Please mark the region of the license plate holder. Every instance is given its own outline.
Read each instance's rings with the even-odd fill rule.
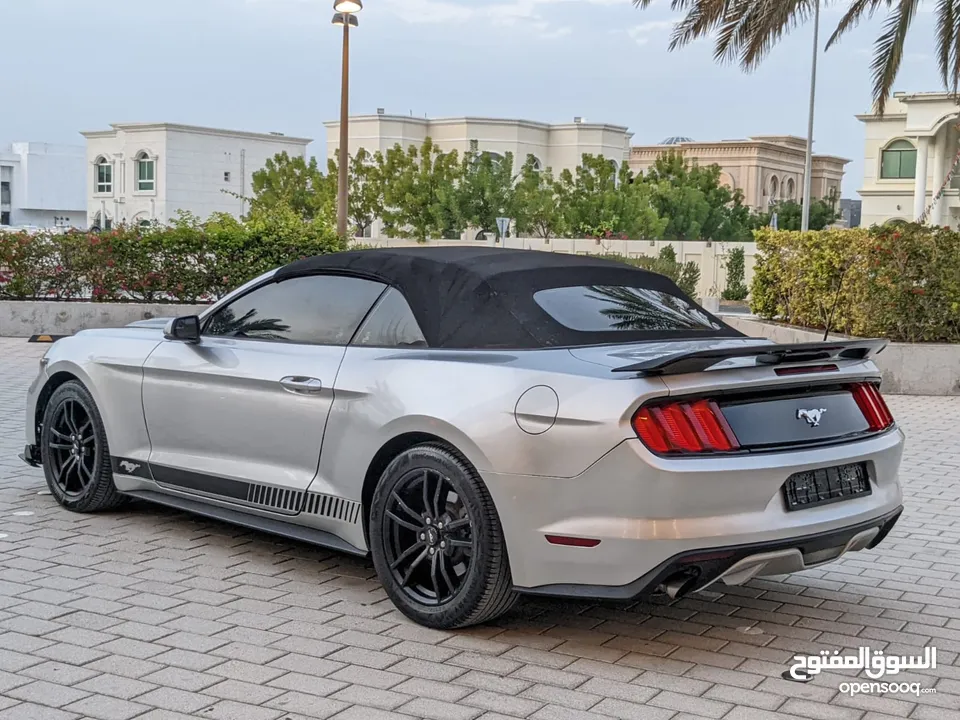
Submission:
[[[782,487],[787,511],[797,511],[870,495],[872,491],[865,462],[797,472],[790,476]]]

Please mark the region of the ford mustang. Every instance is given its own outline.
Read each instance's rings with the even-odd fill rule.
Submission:
[[[429,627],[452,628],[488,621],[507,611],[521,594],[629,600],[655,592],[674,598],[720,583],[739,585],[755,577],[799,572],[882,542],[902,512],[898,471],[904,439],[879,391],[880,373],[871,359],[886,343],[866,340],[784,345],[746,337],[695,303],[666,277],[610,260],[548,252],[466,247],[355,250],[300,260],[255,278],[197,315],[139,322],[125,328],[88,330],[55,342],[42,360],[27,402],[25,462],[42,466],[51,494],[64,508],[79,512],[107,511],[133,497],[361,556],[369,554],[386,592],[402,613]]]

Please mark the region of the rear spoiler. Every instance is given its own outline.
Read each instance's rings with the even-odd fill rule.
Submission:
[[[884,339],[870,339],[866,340],[818,342],[791,344],[778,344],[725,347],[707,350],[672,354],[616,368],[612,372],[637,373],[648,375],[671,375],[700,372],[723,360],[744,357],[755,357],[757,366],[832,360],[865,360],[881,352],[889,342]]]

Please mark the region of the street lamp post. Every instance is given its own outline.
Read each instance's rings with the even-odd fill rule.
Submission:
[[[349,106],[349,32],[351,27],[358,27],[358,19],[355,14],[362,9],[362,0],[334,0],[335,13],[331,24],[343,26],[341,90],[341,106],[339,150],[337,221],[337,231],[342,238],[347,236],[348,204],[348,128]]]
[[[808,124],[807,145],[805,157],[804,187],[801,224],[801,230],[805,232],[809,230],[809,225],[812,189],[812,150],[814,130],[814,117],[816,84],[817,64],[819,49],[820,0],[815,0],[814,23],[813,54],[812,60]]]

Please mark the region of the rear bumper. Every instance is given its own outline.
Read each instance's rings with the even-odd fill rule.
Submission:
[[[875,547],[887,536],[901,516],[902,506],[878,518],[841,529],[781,540],[722,547],[712,547],[677,554],[627,585],[617,586],[558,584],[515,589],[526,594],[626,601],[650,594],[672,577],[683,575],[696,579],[686,587],[686,592],[701,590],[718,581],[738,585],[758,576],[796,572],[834,561],[846,552]]]
[[[556,586],[627,587],[680,556],[719,548],[752,547],[783,549],[797,539],[845,532],[851,528],[868,527],[900,509],[904,501],[897,477],[905,438],[898,430],[847,444],[783,452],[708,458],[667,459],[654,456],[637,440],[626,440],[578,476],[569,478],[482,473],[497,508],[507,545],[514,583],[522,590]],[[796,511],[787,511],[782,488],[788,477],[797,472],[863,462],[871,482],[871,494]],[[598,540],[592,547],[573,547],[549,543],[547,535]],[[774,566],[802,569],[796,557],[769,563],[763,574],[782,574]],[[631,591],[619,591],[626,598]]]

